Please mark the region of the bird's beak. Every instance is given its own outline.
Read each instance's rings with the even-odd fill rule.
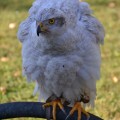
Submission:
[[[42,22],[38,22],[40,23],[37,23],[37,35],[39,36],[40,33],[47,33],[48,31],[47,27],[45,25],[44,26]]]

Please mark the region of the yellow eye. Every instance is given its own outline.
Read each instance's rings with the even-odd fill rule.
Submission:
[[[55,19],[49,19],[49,24],[54,24],[55,23]]]

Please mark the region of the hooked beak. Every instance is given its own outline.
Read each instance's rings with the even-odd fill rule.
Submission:
[[[41,29],[39,25],[37,28],[37,35],[38,37],[40,32],[41,34]]]
[[[39,23],[37,23],[37,35],[39,36],[40,33],[47,33],[48,31],[47,27],[42,24],[44,23],[41,22]]]

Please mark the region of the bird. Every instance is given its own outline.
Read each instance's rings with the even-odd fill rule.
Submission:
[[[71,105],[72,107],[71,112],[67,115],[66,119],[72,115],[76,110],[78,113],[78,120],[81,120],[81,112],[83,112],[89,120],[90,115],[84,110],[84,106],[88,105],[93,106],[96,98],[97,93],[96,87],[96,83],[100,78],[101,57],[101,53],[100,46],[104,44],[105,31],[103,26],[98,19],[94,16],[89,4],[87,2],[83,2],[78,0],[35,0],[29,10],[29,14],[27,18],[19,25],[17,36],[22,45],[22,69],[23,75],[27,78],[28,82],[35,81],[36,85],[34,93],[39,92],[39,100],[43,100],[44,98],[45,104],[42,106],[47,109],[47,107],[53,106],[52,116],[54,120],[56,120],[56,112],[57,112],[56,108],[59,107],[65,114],[64,105]]]

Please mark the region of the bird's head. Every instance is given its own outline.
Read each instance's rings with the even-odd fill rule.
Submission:
[[[56,18],[45,19],[47,20],[37,22],[37,34],[39,37],[39,34],[48,35],[58,35],[62,34],[65,30],[65,19],[62,17],[54,17]]]
[[[60,14],[61,12],[57,10],[51,8],[49,9],[48,9],[44,12],[46,13],[41,13],[40,17],[41,16],[40,20],[36,21],[36,27],[37,25],[36,31],[38,36],[41,34],[45,36],[50,36],[48,37],[53,36],[60,35],[64,33],[66,29],[66,22],[65,18],[63,14]]]

